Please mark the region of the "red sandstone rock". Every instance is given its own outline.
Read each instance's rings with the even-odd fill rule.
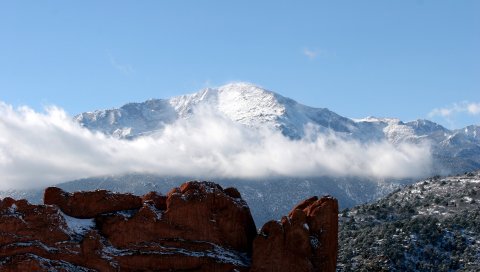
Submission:
[[[84,272],[91,271],[97,271],[92,269],[91,269],[66,262],[62,260],[54,260],[41,257],[31,254],[22,254],[20,255],[14,255],[14,256],[5,258],[0,265],[0,270],[3,272],[16,272],[29,271],[42,272],[63,271],[61,272],[80,271]]]
[[[45,192],[45,205],[32,205],[23,200],[7,198],[0,200],[0,271],[174,271],[178,270],[199,271],[249,271],[253,243],[253,263],[251,271],[330,271],[335,267],[336,245],[336,201],[329,198],[305,200],[280,222],[271,221],[262,228],[261,236],[256,238],[256,229],[248,207],[235,188],[224,189],[219,185],[208,182],[188,182],[164,196],[151,192],[141,197],[104,191],[67,193],[57,188],[48,188]],[[311,242],[313,237],[318,240],[320,247]]]
[[[108,260],[103,260],[98,256],[89,258],[98,253],[82,249],[85,239],[81,246],[77,239],[78,233],[69,227],[68,220],[72,220],[61,213],[56,206],[44,205],[32,205],[24,200],[15,201],[9,197],[0,202],[0,271],[90,271],[83,266],[102,271],[115,271]]]
[[[109,213],[124,210],[137,209],[142,207],[142,200],[140,197],[129,194],[124,194],[114,193],[104,190],[99,190],[91,192],[76,192],[72,194],[55,187],[50,187],[45,190],[44,197],[44,203],[48,205],[56,205],[67,215],[78,218],[93,218],[98,215],[104,213]]]
[[[0,245],[4,246],[31,241],[38,241],[48,246],[53,245],[58,241],[63,241],[70,238],[68,234],[65,230],[67,226],[64,221],[62,216],[58,213],[58,209],[55,207],[40,205],[31,205],[24,200],[20,200],[16,201],[10,198],[6,198],[0,202]]]
[[[161,195],[156,192],[150,192],[142,196],[142,201],[145,202],[150,202],[154,205],[156,209],[162,210],[166,210],[167,209],[166,202],[166,196]]]
[[[167,200],[167,209],[164,214],[165,220],[183,228],[187,230],[194,230],[196,236],[203,240],[215,243],[222,243],[231,248],[237,250],[250,252],[252,242],[256,235],[256,228],[248,206],[237,191],[234,194],[232,188],[225,192],[219,185],[209,182],[189,182],[184,184],[180,187],[169,192]]]
[[[241,252],[248,254],[251,250],[252,242],[256,235],[256,229],[248,207],[238,194],[228,195],[219,185],[208,182],[188,182],[168,193],[165,203],[165,209],[161,209],[164,205],[154,205],[156,197],[150,193],[143,197],[145,201],[143,207],[136,213],[129,216],[124,214],[98,216],[96,220],[98,227],[103,235],[116,247],[120,249],[131,248],[145,252],[140,256],[124,256],[117,258],[123,267],[136,267],[142,263],[151,265],[142,267],[142,269],[179,269],[205,271],[230,271],[234,268],[246,271],[250,261],[242,259]],[[215,261],[213,256],[220,257],[224,252],[237,260],[234,264],[226,258]],[[159,253],[166,256],[158,258]],[[204,257],[198,258],[199,253]],[[186,254],[181,252],[191,252]]]
[[[318,240],[320,246],[315,248],[313,262],[314,267],[319,271],[335,271],[338,246],[338,233],[338,204],[337,200],[330,197],[326,197],[319,199],[315,197],[307,200],[301,203],[291,211],[302,209],[307,215],[307,220],[310,230]]]
[[[338,227],[338,205],[335,199],[328,197],[320,198],[314,197],[304,201],[298,205],[289,213],[288,217],[283,217],[281,221],[271,221],[266,223],[262,228],[259,235],[254,241],[251,272],[272,271],[278,272],[311,271],[335,271],[336,266]]]

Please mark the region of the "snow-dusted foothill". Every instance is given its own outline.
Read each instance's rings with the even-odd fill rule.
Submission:
[[[340,230],[339,237],[340,241],[338,271],[361,271],[365,270],[382,271],[480,271],[480,172],[470,172],[462,175],[444,177],[436,176],[402,188],[375,202],[343,210],[339,215]]]

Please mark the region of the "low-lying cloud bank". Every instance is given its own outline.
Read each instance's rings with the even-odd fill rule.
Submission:
[[[356,176],[378,178],[394,178],[417,177],[427,174],[431,165],[431,153],[428,145],[401,144],[395,146],[385,141],[376,143],[363,144],[357,141],[342,139],[331,134],[317,134],[314,128],[307,128],[309,136],[304,140],[292,140],[284,136],[279,132],[266,129],[257,130],[245,127],[207,110],[201,110],[191,118],[177,121],[156,134],[131,140],[121,140],[87,130],[76,123],[60,108],[48,107],[43,114],[26,107],[15,109],[4,103],[0,103],[0,190],[35,187],[50,185],[60,182],[91,176],[143,172],[164,175],[196,176],[206,178],[214,177],[218,178],[225,177],[251,178],[273,176]]]

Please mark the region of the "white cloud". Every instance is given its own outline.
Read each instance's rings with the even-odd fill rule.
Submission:
[[[467,105],[467,109],[468,113],[472,115],[476,115],[480,114],[480,103],[471,103]]]
[[[130,75],[134,73],[134,70],[131,65],[127,64],[123,64],[119,63],[115,57],[109,52],[106,53],[108,54],[110,63],[114,69],[125,75]]]
[[[450,106],[442,108],[436,108],[432,110],[429,114],[429,118],[430,117],[440,116],[446,118],[450,117],[455,114],[461,113],[465,113],[471,115],[479,115],[480,113],[480,101],[479,103],[464,101],[459,103],[455,103]]]
[[[311,60],[313,60],[317,58],[325,58],[336,57],[336,53],[333,51],[332,51],[321,49],[304,48],[302,52],[305,56]]]
[[[314,176],[329,175],[334,176],[391,177],[400,178],[422,176],[429,170],[431,161],[429,147],[425,145],[402,144],[395,146],[386,142],[364,144],[356,141],[341,139],[333,135],[317,134],[314,128],[306,128],[313,137],[306,137],[310,140],[292,140],[275,131],[264,129],[254,130],[233,122],[208,110],[203,109],[191,118],[177,121],[155,135],[135,139],[131,141],[115,139],[99,133],[93,133],[77,124],[61,109],[54,107],[47,108],[45,113],[36,112],[26,107],[15,109],[4,103],[0,104],[0,189],[36,187],[49,185],[69,180],[98,175],[120,174],[130,172],[145,172],[163,175],[175,175],[203,177],[207,179],[213,177],[242,177],[247,178],[273,176]]]
[[[308,57],[308,58],[312,60],[316,58],[318,55],[318,51],[313,50],[306,48],[303,50],[303,54]]]

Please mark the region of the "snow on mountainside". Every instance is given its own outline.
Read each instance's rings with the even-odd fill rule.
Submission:
[[[198,106],[206,106],[234,121],[252,127],[267,127],[281,130],[286,135],[292,138],[301,138],[304,134],[304,126],[310,123],[339,132],[350,132],[355,130],[355,122],[347,118],[342,117],[326,109],[317,109],[302,105],[293,100],[251,84],[245,83],[231,83],[216,89],[208,88],[193,94],[178,96],[167,100],[161,99],[154,99],[141,103],[129,103],[118,109],[100,110],[80,114],[74,118],[86,128],[125,138],[135,137],[151,133],[180,118],[189,118]]]
[[[179,119],[186,119],[194,115],[197,107],[207,107],[231,120],[253,128],[269,128],[278,130],[291,139],[299,139],[305,137],[305,127],[309,124],[314,125],[318,131],[332,133],[339,136],[357,140],[363,143],[386,140],[392,144],[409,143],[427,143],[431,145],[434,159],[438,170],[442,170],[443,174],[451,172],[456,173],[474,170],[480,168],[480,126],[473,125],[459,130],[449,130],[436,123],[426,120],[417,120],[406,123],[394,118],[378,118],[372,117],[354,120],[341,116],[325,108],[313,108],[300,104],[293,100],[249,83],[231,83],[218,88],[208,88],[193,94],[179,96],[168,99],[154,99],[141,103],[129,103],[117,109],[101,110],[83,113],[75,117],[76,121],[86,128],[122,138],[133,138],[161,131],[166,125],[174,122]]]
[[[157,99],[159,100],[149,100],[143,103],[130,103],[123,106],[119,109],[105,110],[100,110],[93,112],[82,113],[74,119],[87,128],[115,136],[121,138],[125,138],[133,136],[139,136],[148,132],[155,131],[163,128],[165,124],[171,123],[176,120],[177,114],[172,108],[167,100]]]
[[[461,130],[457,130],[460,132],[464,134],[469,137],[476,139],[480,139],[480,126],[472,125],[470,125]]]
[[[293,100],[251,84],[245,83],[234,83],[217,88],[209,88],[193,94],[179,96],[168,99],[154,99],[141,103],[129,103],[117,109],[103,110],[83,113],[75,117],[76,121],[86,128],[95,131],[100,131],[121,139],[130,139],[161,134],[165,127],[177,121],[198,120],[194,118],[198,108],[206,107],[224,117],[252,129],[269,128],[280,131],[294,143],[300,139],[308,144],[310,135],[305,131],[305,127],[315,127],[315,133],[325,133],[367,145],[371,143],[388,141],[395,146],[400,146],[404,143],[429,144],[434,162],[433,174],[458,173],[480,169],[480,126],[473,125],[460,130],[449,130],[436,123],[426,120],[419,120],[404,122],[398,119],[369,117],[362,119],[349,119],[324,108],[314,108],[300,104]],[[281,175],[246,178],[205,176],[201,173],[187,173],[180,167],[180,174],[185,176],[167,176],[161,173],[128,173],[105,177],[94,177],[57,185],[68,191],[102,189],[140,194],[153,190],[163,192],[189,179],[210,179],[223,185],[237,187],[254,211],[255,220],[260,223],[269,218],[278,218],[299,201],[312,195],[330,194],[338,199],[341,207],[349,207],[377,199],[387,194],[400,186],[412,183],[413,179],[398,179],[386,177],[367,176],[357,176],[345,168],[339,169],[340,175],[329,175],[321,171],[315,172],[319,176],[285,176]],[[16,190],[0,193],[0,197],[13,196],[39,202],[44,188],[30,190]],[[411,168],[406,169],[394,162],[392,172],[408,171],[413,172]],[[333,157],[342,150],[335,149],[326,157],[334,163],[339,161]],[[361,153],[360,157],[370,161],[383,154],[379,152],[371,158]],[[368,172],[368,167],[360,162],[359,171]],[[388,162],[381,160],[378,167],[383,169]],[[309,164],[308,157],[304,160],[297,160],[299,164]],[[170,154],[164,154],[168,158],[178,158]],[[416,166],[420,161],[413,161]],[[231,142],[232,146],[239,143]],[[353,146],[347,144],[347,149]]]

